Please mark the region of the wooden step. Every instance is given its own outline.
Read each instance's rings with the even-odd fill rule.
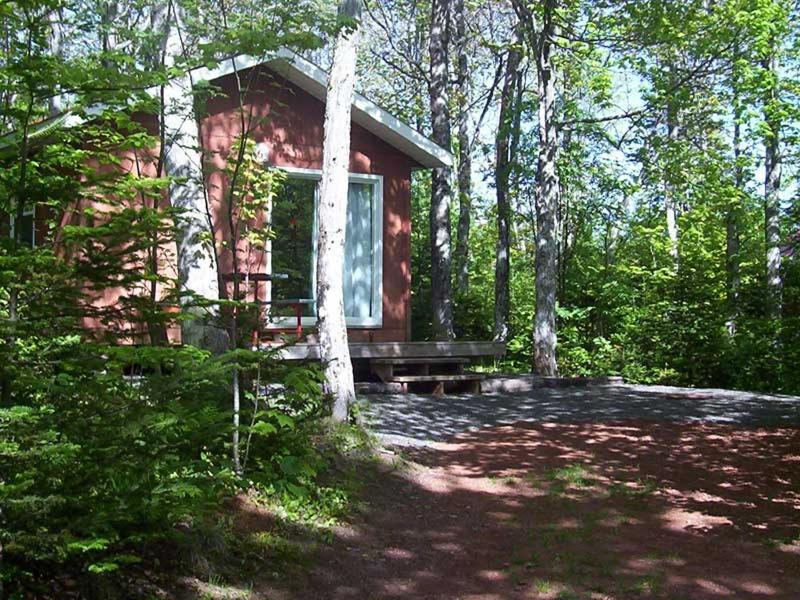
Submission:
[[[453,342],[386,342],[376,343],[356,342],[349,344],[351,358],[356,359],[431,357],[445,357],[449,356],[460,357],[501,357],[505,355],[505,344],[492,342],[478,342],[457,341]],[[276,357],[286,360],[319,360],[320,356],[319,346],[317,342],[292,344],[281,348]]]
[[[441,357],[435,358],[432,357],[428,358],[384,358],[372,359],[369,361],[373,364],[394,364],[398,365],[415,364],[467,364],[471,361],[469,358],[459,357]]]
[[[457,374],[410,375],[401,375],[393,376],[390,382],[403,386],[403,391],[408,392],[410,386],[423,387],[429,387],[422,393],[430,393],[436,396],[444,395],[446,391],[446,386],[453,388],[460,388],[460,391],[467,391],[471,393],[477,394],[481,393],[481,383],[487,376],[483,374],[471,373],[461,373]]]
[[[464,373],[464,366],[470,362],[469,358],[459,357],[454,358],[444,357],[405,357],[403,358],[386,358],[370,360],[370,369],[373,375],[377,376],[383,382],[389,382],[396,381],[396,377],[423,377],[430,381],[435,381],[430,377],[439,376],[451,378]]]
[[[401,383],[430,382],[466,381],[478,381],[486,379],[486,375],[473,373],[471,374],[447,374],[425,375],[399,375],[391,377],[391,381]]]

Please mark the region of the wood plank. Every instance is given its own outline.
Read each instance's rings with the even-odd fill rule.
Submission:
[[[381,365],[388,364],[398,365],[415,364],[467,364],[471,362],[469,358],[461,357],[436,357],[408,358],[399,357],[397,358],[376,358],[370,359],[371,364]]]
[[[397,375],[392,378],[392,382],[403,383],[430,382],[469,381],[481,381],[487,377],[483,374],[443,374],[439,375]]]
[[[356,359],[395,358],[484,357],[499,357],[505,355],[505,345],[500,343],[485,342],[456,341],[458,342],[395,342],[373,343],[353,343],[349,345],[351,358]],[[281,347],[277,350],[276,357],[285,360],[319,360],[319,344],[295,344]],[[271,346],[265,345],[262,349],[269,350]]]

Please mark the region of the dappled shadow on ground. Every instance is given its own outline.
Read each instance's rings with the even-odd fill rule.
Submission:
[[[642,421],[629,421],[613,424],[518,424],[456,435],[449,443],[406,451],[415,461],[430,467],[444,468],[466,478],[531,477],[540,472],[543,465],[582,465],[589,478],[618,495],[640,495],[644,492],[677,508],[703,513],[716,522],[717,532],[729,528],[759,539],[800,538],[800,428],[748,428],[709,424],[684,424]]]
[[[715,424],[683,424],[628,421],[603,424],[578,423],[520,424],[465,433],[432,447],[404,449],[404,456],[414,462],[395,469],[397,461],[363,465],[365,508],[346,525],[336,529],[331,543],[316,547],[307,572],[290,583],[255,581],[254,596],[268,598],[654,598],[666,599],[797,598],[800,587],[800,429],[757,429]],[[273,526],[268,519],[249,514],[246,523],[253,532]]]
[[[774,396],[727,390],[677,388],[662,386],[623,385],[582,386],[559,388],[540,388],[522,393],[477,396],[465,395],[442,398],[420,395],[371,395],[364,407],[365,418],[388,444],[421,445],[431,441],[442,441],[463,431],[523,421],[536,422],[601,422],[642,419],[679,422],[706,422],[751,425],[800,425],[800,397]]]

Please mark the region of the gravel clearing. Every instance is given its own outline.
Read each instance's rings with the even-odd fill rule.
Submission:
[[[770,395],[728,390],[616,384],[553,388],[540,388],[524,392],[489,395],[452,395],[441,397],[410,394],[363,395],[362,415],[384,444],[403,446],[426,446],[460,433],[500,425],[506,425],[522,421],[536,423],[573,423],[642,420],[669,422],[687,422],[758,426],[785,426],[800,425],[800,397]]]

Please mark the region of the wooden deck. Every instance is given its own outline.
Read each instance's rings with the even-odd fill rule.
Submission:
[[[402,359],[421,358],[465,358],[502,357],[505,353],[505,344],[491,342],[453,341],[455,342],[399,342],[377,343],[351,343],[349,346],[352,359],[386,359],[397,358]],[[278,353],[278,358],[291,361],[296,360],[319,360],[319,344],[300,343],[281,348]]]
[[[349,345],[356,381],[378,381],[390,384],[397,384],[403,392],[412,391],[440,395],[451,391],[480,393],[484,374],[465,372],[465,368],[472,360],[490,357],[502,357],[505,353],[505,345],[492,342],[457,341],[453,342],[415,342],[353,343]],[[276,354],[279,359],[290,361],[319,360],[319,345],[315,343],[300,343],[281,347]]]

